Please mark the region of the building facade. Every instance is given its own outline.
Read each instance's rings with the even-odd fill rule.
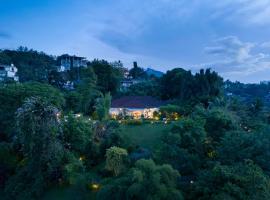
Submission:
[[[111,105],[110,114],[112,118],[130,117],[134,119],[138,119],[142,118],[149,119],[153,119],[154,117],[154,113],[159,111],[160,106],[164,105],[164,102],[158,100],[152,97],[148,96],[128,96],[113,100]]]
[[[18,70],[13,64],[9,65],[1,65],[0,63],[0,81],[8,81],[10,80],[15,81],[19,81],[19,77],[17,75]]]
[[[86,58],[82,57],[75,56],[71,56],[67,54],[60,56],[57,59],[58,71],[61,72],[70,70],[74,68],[87,67],[87,62]]]

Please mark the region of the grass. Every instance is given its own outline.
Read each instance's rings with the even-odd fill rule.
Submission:
[[[126,135],[126,137],[128,137],[130,141],[133,145],[138,145],[142,147],[148,148],[152,150],[154,150],[156,146],[160,144],[161,140],[161,137],[165,131],[169,131],[172,126],[171,124],[143,124],[141,125],[122,125],[122,133]]]

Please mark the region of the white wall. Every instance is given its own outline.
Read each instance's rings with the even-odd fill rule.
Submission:
[[[144,117],[145,118],[149,118],[149,119],[153,118],[153,115],[155,111],[159,111],[159,108],[144,108],[146,109],[140,108],[111,108],[109,112],[112,117],[115,117],[120,115],[125,116],[130,116],[136,118],[141,118],[142,114]]]

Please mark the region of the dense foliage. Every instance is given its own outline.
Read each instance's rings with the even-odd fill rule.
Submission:
[[[49,74],[51,71],[56,69],[56,63],[53,57],[49,56],[42,52],[38,52],[31,49],[27,49],[26,47],[21,47],[16,50],[17,51],[12,50],[8,50],[0,51],[0,63],[3,64],[9,64],[13,63],[18,69],[18,74],[20,78],[20,81],[24,82],[27,81],[38,81],[42,82],[47,83],[49,78]]]
[[[19,69],[20,83],[1,83],[0,88],[0,191],[1,199],[125,199],[147,199],[151,200],[180,199],[214,199],[261,199],[270,200],[270,134],[270,120],[269,109],[264,92],[269,89],[269,84],[249,85],[238,83],[224,82],[218,74],[210,69],[202,70],[195,74],[180,68],[172,69],[160,77],[148,76],[144,69],[137,66],[131,69],[129,79],[138,81],[123,91],[120,86],[124,75],[122,68],[103,60],[96,60],[89,62],[87,67],[75,69],[65,72],[57,72],[54,58],[43,53],[21,48],[16,51],[4,50],[0,52],[0,63],[7,64],[14,63]],[[114,120],[110,118],[109,113],[112,99],[123,95],[153,96],[164,100],[165,104],[154,115],[154,119],[134,120],[130,119]],[[250,98],[251,93],[260,98]]]

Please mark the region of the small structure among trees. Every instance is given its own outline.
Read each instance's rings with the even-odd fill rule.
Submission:
[[[0,63],[0,81],[7,81],[9,80],[18,81],[19,79],[17,75],[18,70],[13,64],[9,65],[1,65]]]
[[[166,103],[163,101],[161,101],[154,98],[150,96],[127,96],[117,99],[113,100],[112,103],[111,107],[110,112],[111,117],[115,118],[120,117],[131,117],[135,119],[144,118],[148,119],[152,119],[154,117],[154,113],[159,111],[160,106],[164,105]]]
[[[65,54],[63,55],[58,57],[57,59],[57,63],[59,67],[58,66],[58,71],[61,72],[73,69],[73,68],[86,67],[87,67],[87,62],[86,58],[77,56],[71,56],[67,54]]]

